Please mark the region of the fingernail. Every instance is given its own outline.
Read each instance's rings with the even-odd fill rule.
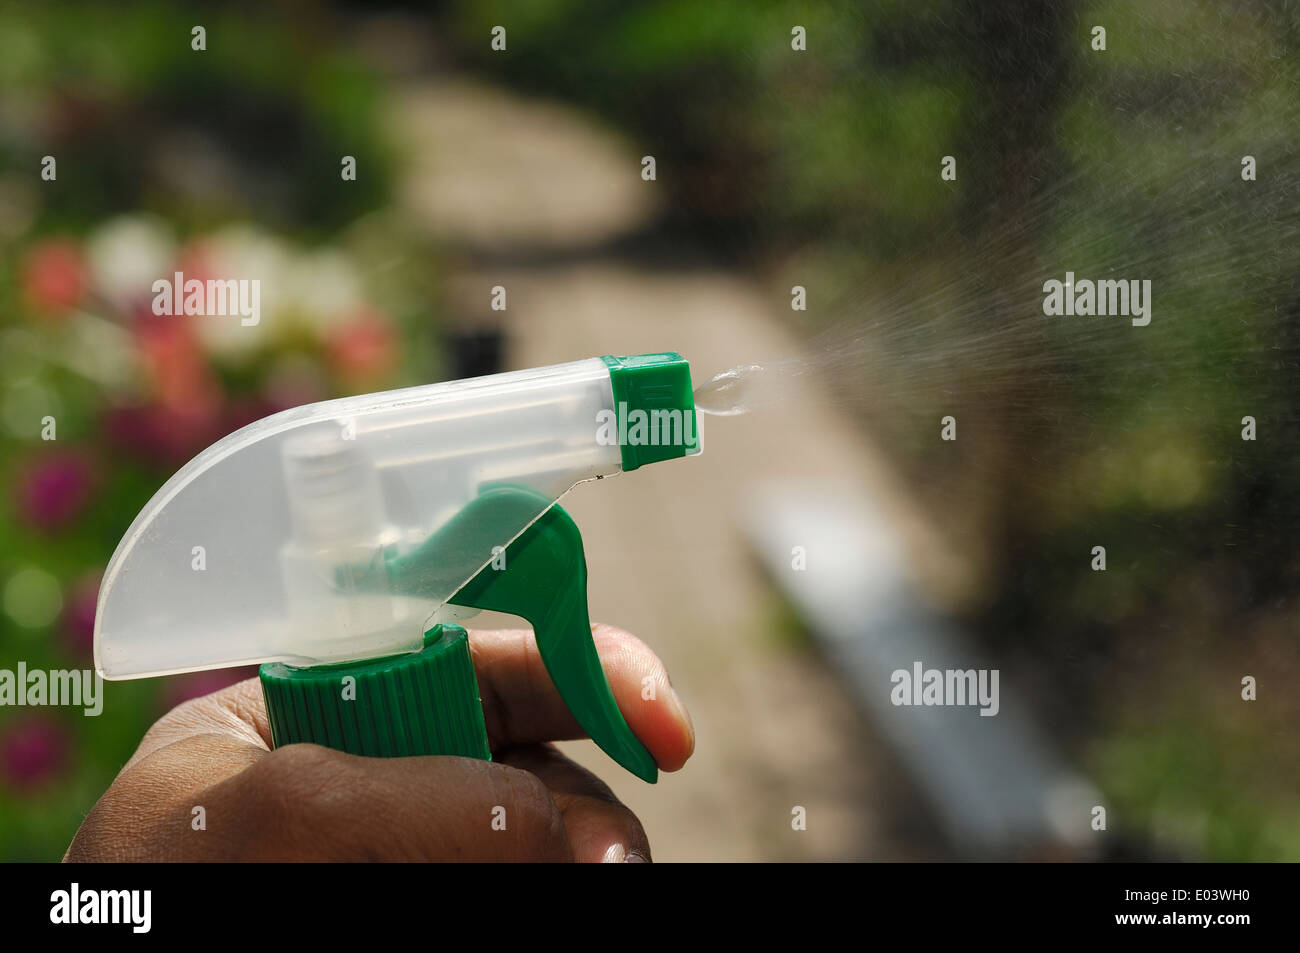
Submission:
[[[616,843],[609,846],[602,858],[602,863],[621,863],[626,861],[625,848],[620,843]]]
[[[634,850],[626,853],[624,860],[625,863],[647,863],[649,858]]]

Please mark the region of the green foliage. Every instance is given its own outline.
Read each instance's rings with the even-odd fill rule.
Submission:
[[[0,42],[0,92],[28,122],[0,147],[4,164],[34,170],[45,153],[61,158],[60,188],[51,195],[43,222],[49,228],[77,228],[115,213],[151,209],[195,229],[237,217],[322,234],[379,207],[390,186],[392,155],[377,130],[379,87],[360,65],[271,11],[205,11],[206,50],[191,49],[195,13],[172,4],[148,2],[128,6],[92,4],[26,4],[6,10]],[[347,190],[337,190],[340,158],[354,154],[364,171]]]

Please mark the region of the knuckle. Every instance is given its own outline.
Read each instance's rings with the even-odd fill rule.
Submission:
[[[568,854],[568,841],[561,813],[544,782],[531,772],[504,765],[496,765],[497,770],[493,772],[493,788],[499,804],[513,806],[513,823],[516,833],[515,845],[534,858],[552,858]]]
[[[322,746],[307,744],[293,744],[274,750],[249,769],[248,781],[255,807],[263,824],[284,836],[320,824],[330,817],[347,814],[356,788],[355,769],[349,756]]]

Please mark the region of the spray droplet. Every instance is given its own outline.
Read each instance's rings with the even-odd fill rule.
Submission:
[[[720,373],[696,389],[694,397],[696,409],[704,413],[720,416],[731,416],[745,413],[751,409],[758,383],[765,371],[762,365],[750,364],[738,366]]]

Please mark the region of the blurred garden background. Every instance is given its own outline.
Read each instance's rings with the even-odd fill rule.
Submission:
[[[775,577],[754,560],[739,503],[759,476],[848,480],[887,511],[927,604],[1004,671],[1052,752],[1098,790],[1109,828],[1086,848],[1015,840],[974,856],[1300,860],[1300,660],[1294,525],[1300,512],[1300,10],[1282,0],[1037,3],[958,0],[798,3],[459,0],[380,5],[299,0],[291,3],[11,4],[0,19],[0,668],[88,668],[98,577],[135,514],[178,466],[217,438],[260,416],[307,401],[603,354],[680,349],[700,380],[737,363],[796,360],[788,401],[745,418],[705,421],[703,457],[575,492],[571,508],[587,539],[593,617],[631,629],[660,651],[695,716],[699,753],[684,772],[649,790],[575,746],[645,820],[658,859],[923,859],[973,856],[930,815],[897,753]],[[150,723],[175,703],[251,674],[246,670],[107,684],[102,716],[55,708],[0,708],[0,859],[55,860]],[[173,274],[262,279],[262,322],[153,316],[150,284]],[[1042,282],[1078,276],[1147,278],[1155,289],[1151,324],[1042,315]],[[808,806],[808,831],[791,831],[791,805]],[[958,441],[938,439],[945,414],[959,419]],[[495,285],[509,290],[506,312],[488,306]],[[791,310],[791,286],[807,288],[807,310]],[[1258,700],[1241,700],[1245,675],[1257,679]],[[1108,550],[1104,573],[1090,567],[1097,544]]]

